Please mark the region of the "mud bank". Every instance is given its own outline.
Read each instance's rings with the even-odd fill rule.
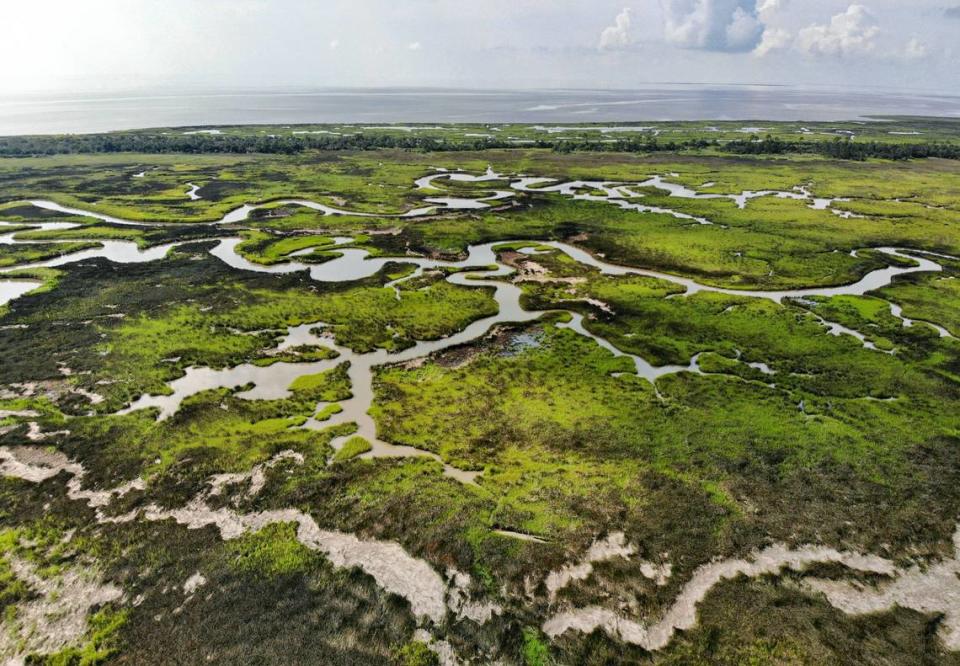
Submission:
[[[575,631],[587,634],[599,629],[611,636],[651,651],[661,650],[667,646],[677,630],[693,629],[697,622],[697,606],[717,584],[741,576],[753,578],[765,575],[775,575],[786,569],[801,571],[814,564],[839,564],[852,570],[890,576],[897,572],[893,563],[880,557],[838,551],[830,548],[810,546],[798,549],[790,549],[782,545],[776,545],[757,552],[751,558],[721,560],[700,567],[659,621],[647,624],[625,618],[606,608],[591,607],[568,610],[554,615],[543,624],[543,631],[549,636],[555,638],[569,631]]]
[[[243,514],[231,509],[210,507],[209,499],[220,495],[229,487],[250,482],[247,497],[255,496],[263,488],[266,471],[282,463],[298,464],[303,459],[293,452],[285,452],[243,474],[214,476],[209,481],[206,489],[180,508],[165,509],[153,504],[118,517],[104,515],[103,510],[114,499],[135,489],[144,490],[146,485],[143,479],[137,479],[111,489],[89,490],[82,488],[85,469],[59,452],[33,447],[0,447],[0,475],[39,484],[62,473],[70,475],[67,485],[67,496],[97,509],[97,522],[123,523],[139,519],[150,521],[171,520],[189,529],[216,528],[224,540],[235,539],[273,524],[292,523],[297,524],[297,539],[306,547],[324,554],[335,567],[349,568],[356,567],[373,577],[380,587],[407,600],[414,615],[437,624],[444,622],[448,608],[448,592],[461,597],[471,581],[464,573],[458,577],[456,587],[450,584],[425,561],[412,557],[398,543],[361,539],[351,534],[321,529],[312,517],[294,508]]]

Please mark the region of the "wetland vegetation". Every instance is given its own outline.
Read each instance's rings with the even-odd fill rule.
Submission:
[[[744,123],[660,123],[649,126],[224,127],[0,140],[0,183],[0,600],[4,609],[0,658],[47,664],[315,663],[332,664],[960,664],[960,607],[955,593],[960,511],[960,180],[956,121],[899,118],[861,124],[765,123],[760,135]],[[834,151],[781,148],[801,144],[843,146]]]

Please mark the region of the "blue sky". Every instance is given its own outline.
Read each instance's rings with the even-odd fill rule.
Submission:
[[[0,24],[6,27],[0,46],[0,95],[32,91],[116,90],[162,86],[232,87],[427,86],[502,88],[558,87],[621,88],[659,82],[784,84],[814,86],[875,86],[960,93],[960,0],[482,0],[103,0],[33,0],[29,3],[8,1],[0,4]]]

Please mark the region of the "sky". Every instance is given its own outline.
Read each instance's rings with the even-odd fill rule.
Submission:
[[[499,0],[33,0],[1,2],[0,96],[34,92],[74,92],[169,88],[301,88],[398,86],[513,89],[526,88],[629,88],[649,83],[772,84],[819,87],[876,87],[960,94],[960,0]]]

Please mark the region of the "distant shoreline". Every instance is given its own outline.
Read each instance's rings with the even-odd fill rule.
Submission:
[[[721,121],[747,120],[830,122],[851,121],[880,116],[960,117],[960,97],[929,93],[870,90],[855,91],[747,85],[727,86],[680,84],[661,84],[635,90],[541,90],[351,89],[264,91],[237,90],[205,91],[172,91],[166,90],[72,95],[34,94],[0,98],[0,136],[67,133],[84,134],[163,127],[326,124],[333,123],[370,124],[405,123],[528,123],[562,124],[716,120]]]

